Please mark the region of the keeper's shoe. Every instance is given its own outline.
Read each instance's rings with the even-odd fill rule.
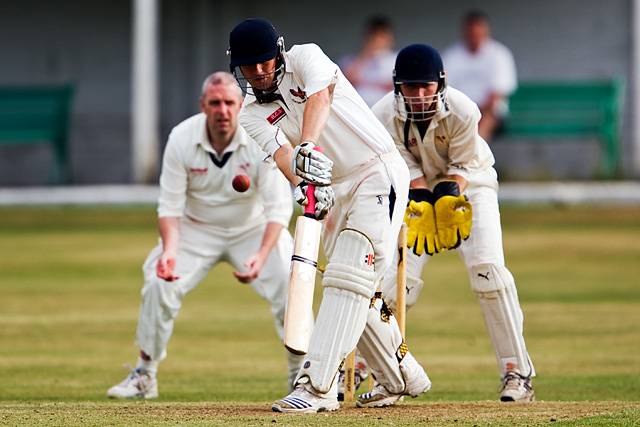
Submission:
[[[309,383],[304,383],[298,382],[294,390],[287,396],[273,403],[271,408],[274,412],[307,414],[311,413],[326,412],[334,411],[340,408],[335,389],[326,394],[322,394],[315,391]]]
[[[505,402],[531,402],[535,400],[535,396],[531,380],[531,378],[522,376],[516,369],[512,371],[508,371],[503,378],[502,383],[502,387],[500,393],[500,401]]]
[[[422,367],[409,352],[407,353],[400,364],[400,369],[405,381],[405,388],[403,392],[399,393],[391,393],[381,384],[377,383],[371,391],[360,395],[356,402],[356,406],[361,408],[374,407],[384,407],[393,405],[399,401],[404,396],[410,396],[414,398],[431,389],[431,382],[428,376]]]
[[[138,368],[132,370],[128,376],[120,383],[112,387],[107,392],[108,398],[133,399],[139,398],[148,399],[158,398],[158,393],[157,380],[148,374],[145,370]]]

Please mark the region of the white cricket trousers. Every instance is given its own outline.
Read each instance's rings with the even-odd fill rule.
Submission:
[[[469,276],[473,274],[472,267],[479,265],[488,264],[505,267],[498,199],[498,184],[496,171],[491,168],[486,171],[475,175],[470,179],[468,187],[464,193],[468,197],[473,209],[472,230],[469,239],[461,243],[457,250],[468,271]],[[408,290],[406,298],[407,307],[410,308],[416,301],[422,289],[422,271],[427,262],[439,255],[429,256],[425,254],[418,256],[409,248],[406,265],[407,285]],[[395,308],[395,292],[398,254],[396,250],[394,259],[383,280],[382,287],[384,298],[394,310]],[[524,343],[523,330],[524,319],[514,285],[513,291],[516,295],[513,301],[515,305],[514,310],[516,318],[514,320],[521,338],[521,342]],[[502,376],[506,371],[505,366],[498,366]],[[533,376],[535,371],[529,359]]]
[[[244,262],[259,250],[266,224],[240,230],[224,229],[196,222],[184,216],[180,224],[180,237],[175,270],[178,280],[171,282],[164,281],[156,276],[156,264],[162,252],[161,242],[150,252],[143,266],[144,284],[137,333],[137,342],[141,350],[155,360],[160,361],[166,357],[167,345],[172,333],[175,319],[181,307],[184,296],[198,285],[205,277],[211,268],[221,261],[228,261],[237,271],[245,271]],[[270,303],[278,335],[282,340],[290,260],[293,248],[293,240],[288,231],[283,229],[260,274],[250,285],[258,294]],[[236,280],[231,277],[224,280]]]

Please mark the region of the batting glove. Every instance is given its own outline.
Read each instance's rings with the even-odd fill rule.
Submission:
[[[436,201],[434,205],[437,230],[440,242],[444,248],[451,249],[457,248],[461,244],[462,240],[468,239],[470,235],[472,226],[472,208],[466,196],[460,194],[459,187],[457,183],[453,181],[443,181],[436,185],[434,189],[434,194]]]
[[[311,142],[305,142],[295,147],[292,158],[291,172],[310,183],[319,186],[328,186],[331,182],[333,162],[325,155],[319,151],[314,150],[315,145]]]
[[[330,209],[335,203],[335,195],[333,189],[329,186],[319,187],[321,186],[316,186],[314,191],[315,201],[315,206],[314,215],[316,219],[321,220],[327,215]],[[304,207],[308,205],[308,199],[306,195],[309,183],[304,181],[294,188],[294,197],[299,204]]]
[[[431,202],[433,201],[433,195],[428,189],[411,189],[409,193],[409,203],[405,212],[405,216],[404,220],[408,227],[407,236],[407,246],[413,249],[414,254],[421,256],[425,251],[425,247],[427,255],[433,255],[441,251],[441,247],[438,236],[435,219],[434,208]]]

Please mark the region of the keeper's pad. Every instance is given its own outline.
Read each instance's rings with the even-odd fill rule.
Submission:
[[[344,229],[338,237],[332,257],[324,273],[322,282],[324,289],[323,298],[311,338],[308,351],[296,381],[300,383],[310,381],[313,388],[320,393],[328,393],[333,383],[342,360],[354,349],[365,326],[369,301],[375,290],[374,252],[371,242],[364,234],[352,229]]]
[[[523,315],[519,304],[513,276],[506,267],[493,264],[478,264],[469,269],[472,288],[478,297],[483,313],[486,325],[490,335],[502,376],[507,371],[517,369],[522,376],[527,377],[535,375],[535,373],[527,352],[523,336]]]
[[[367,361],[370,369],[377,381],[381,384],[390,392],[395,394],[404,392],[405,382],[400,367],[400,363],[408,351],[407,347],[404,343],[397,322],[395,318],[383,299],[381,293],[377,292],[371,300],[367,316],[367,324],[358,343],[358,349]]]

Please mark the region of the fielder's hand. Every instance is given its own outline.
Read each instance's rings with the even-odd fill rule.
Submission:
[[[425,251],[425,246],[427,255],[433,255],[441,251],[441,246],[438,237],[435,219],[434,208],[430,201],[433,197],[430,191],[426,189],[415,189],[410,191],[410,199],[409,204],[405,212],[405,216],[404,220],[408,227],[407,236],[407,247],[413,248],[413,252],[420,257]]]
[[[318,186],[328,186],[331,182],[333,162],[329,158],[319,151],[314,149],[315,145],[311,142],[304,142],[295,148],[292,157],[291,172],[308,182]]]
[[[314,214],[316,219],[321,220],[327,215],[330,209],[335,203],[335,195],[333,189],[329,186],[316,186],[315,189],[314,194],[316,201]],[[308,182],[303,181],[294,189],[294,197],[299,205],[306,206],[308,202],[306,195]]]
[[[161,256],[158,260],[156,266],[156,271],[157,277],[170,282],[174,281],[179,279],[179,276],[174,275],[173,273],[176,263],[175,254],[163,252]]]
[[[234,271],[233,274],[236,279],[242,283],[246,284],[250,283],[257,278],[265,262],[265,257],[261,253],[257,253],[248,258],[243,265],[248,269],[244,272]]]
[[[434,188],[434,193],[436,200],[434,205],[437,229],[440,242],[444,248],[451,249],[457,248],[461,244],[462,240],[468,239],[471,233],[472,221],[472,208],[466,196],[460,195],[457,183],[450,181],[443,181]]]

